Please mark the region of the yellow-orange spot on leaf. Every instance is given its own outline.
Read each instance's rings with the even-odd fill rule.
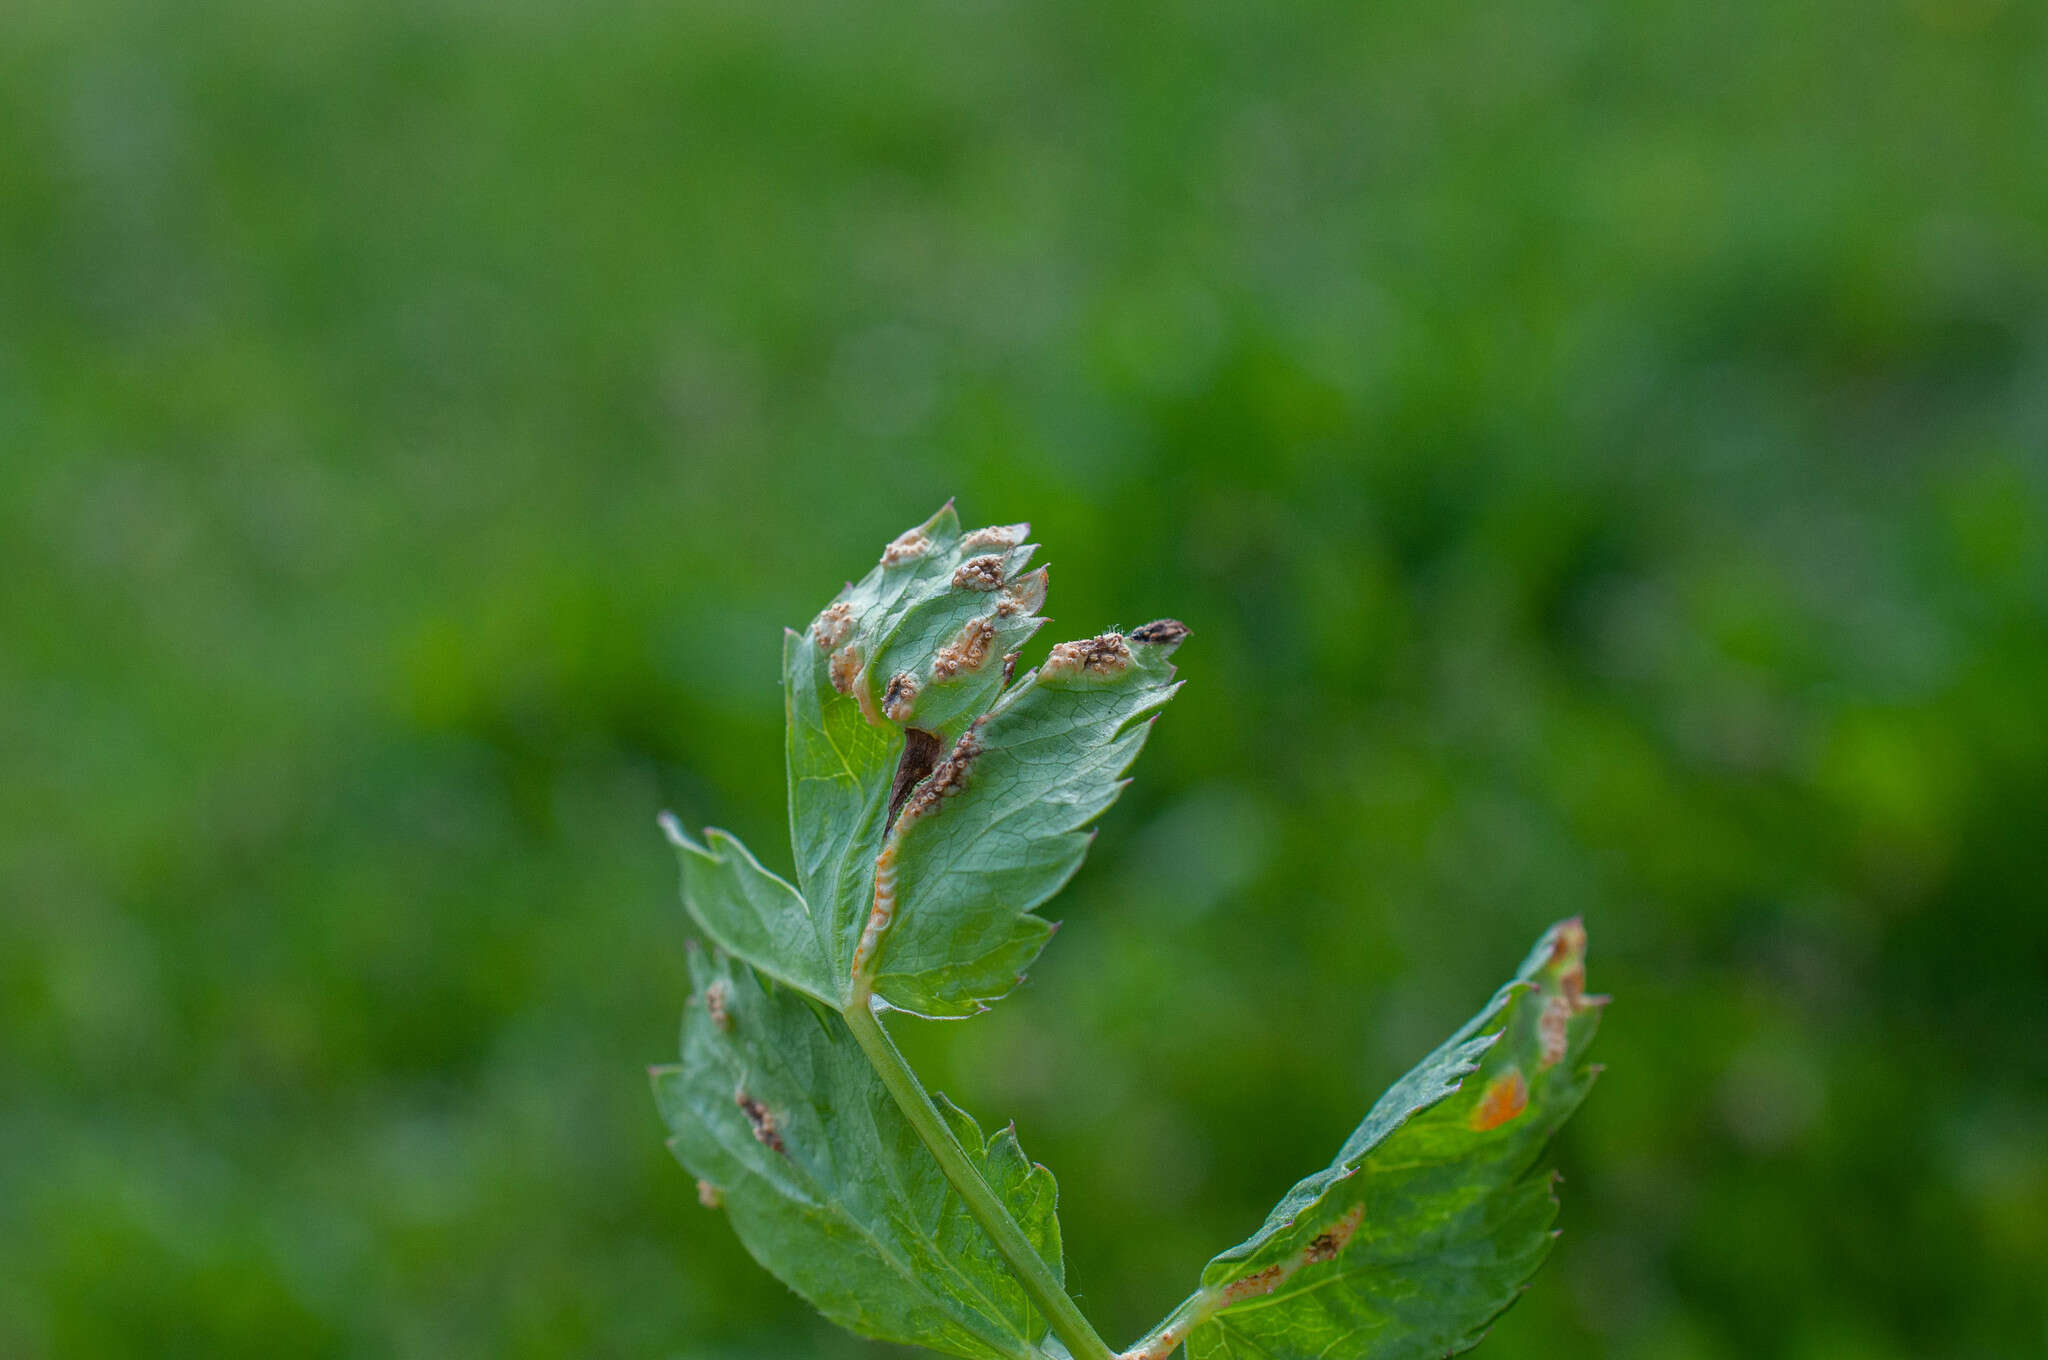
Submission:
[[[1528,1084],[1519,1070],[1511,1069],[1487,1084],[1472,1114],[1470,1124],[1474,1130],[1483,1132],[1495,1129],[1515,1118],[1528,1107]]]

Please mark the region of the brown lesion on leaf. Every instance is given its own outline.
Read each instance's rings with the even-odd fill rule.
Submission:
[[[894,566],[921,558],[930,550],[931,540],[921,528],[913,528],[894,539],[886,546],[880,560],[884,567]]]
[[[724,1202],[722,1193],[707,1180],[699,1179],[696,1183],[697,1198],[701,1206],[710,1210],[720,1209]]]
[[[908,671],[895,673],[884,691],[882,699],[882,709],[886,716],[898,723],[906,721],[911,715],[920,687],[918,679]]]
[[[862,659],[858,645],[848,644],[832,654],[827,667],[828,679],[834,689],[841,694],[852,693],[861,673]]]
[[[787,1149],[779,1132],[777,1120],[771,1111],[743,1088],[735,1092],[735,1102],[746,1118],[756,1140],[778,1154],[787,1155]]]
[[[1131,630],[1127,637],[1133,642],[1148,645],[1175,646],[1188,636],[1190,631],[1186,625],[1175,619],[1160,619]]]
[[[950,753],[913,792],[903,806],[903,819],[908,820],[926,815],[943,800],[952,796],[965,787],[970,769],[983,748],[979,738],[979,730],[982,720],[977,719],[959,739]]]
[[[893,825],[901,808],[913,789],[929,775],[940,760],[944,744],[936,734],[918,728],[906,728],[905,743],[892,784],[887,823]]]
[[[1003,584],[1003,559],[1001,555],[990,554],[975,557],[961,564],[953,573],[952,583],[955,588],[980,592],[994,591]]]
[[[1104,677],[1116,675],[1127,669],[1131,663],[1131,653],[1125,637],[1118,633],[1106,633],[1093,638],[1061,643],[1052,649],[1040,673],[1050,677],[1080,675]]]
[[[996,638],[996,627],[992,618],[983,617],[970,620],[950,643],[938,649],[932,660],[932,673],[935,679],[949,679],[963,672],[979,670],[988,660]]]
[[[707,1013],[715,1027],[722,1033],[730,1032],[732,1022],[729,1009],[730,989],[723,979],[709,983],[704,993],[704,1002]]]
[[[1363,1203],[1355,1206],[1327,1230],[1319,1234],[1303,1252],[1304,1264],[1325,1263],[1335,1258],[1353,1238],[1362,1222],[1364,1211]]]
[[[813,640],[821,651],[830,652],[842,645],[850,635],[854,621],[854,611],[851,602],[841,600],[828,606],[813,621],[810,631]]]
[[[1529,1094],[1527,1081],[1519,1069],[1509,1068],[1487,1084],[1472,1112],[1469,1122],[1471,1129],[1480,1132],[1491,1131],[1513,1120],[1527,1109]]]
[[[1015,671],[1021,656],[1021,652],[1013,651],[1006,654],[1003,658],[1003,666],[1001,680],[1002,685],[1006,687],[1010,684],[1014,677]]]

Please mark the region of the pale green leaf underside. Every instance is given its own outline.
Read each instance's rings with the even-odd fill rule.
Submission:
[[[1584,931],[1571,921],[1547,933],[1518,974],[1475,1018],[1381,1098],[1329,1167],[1295,1185],[1253,1237],[1216,1257],[1202,1273],[1202,1290],[1132,1355],[1163,1358],[1184,1338],[1190,1360],[1431,1360],[1469,1349],[1517,1295],[1549,1252],[1556,1209],[1550,1173],[1534,1168],[1550,1137],[1585,1097],[1595,1073],[1580,1061],[1598,1023],[1599,1001],[1583,996]]]
[[[676,1157],[720,1199],[739,1237],[759,1262],[833,1321],[864,1336],[985,1360],[1034,1360],[1047,1329],[1007,1267],[891,1099],[842,1021],[790,990],[763,983],[742,962],[695,953],[691,964],[696,993],[684,1015],[681,1063],[652,1070],[655,1089]],[[1051,1173],[1027,1161],[1010,1129],[988,1140],[970,1117],[942,1100],[942,1110],[961,1144],[1054,1272],[1061,1272],[1061,1247]]]

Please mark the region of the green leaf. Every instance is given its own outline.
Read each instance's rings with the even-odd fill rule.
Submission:
[[[695,993],[684,1014],[681,1063],[651,1071],[677,1159],[700,1180],[700,1198],[724,1209],[743,1243],[759,1262],[834,1321],[864,1336],[971,1357],[1037,1360],[1047,1326],[890,1097],[841,1019],[786,988],[764,983],[744,963],[695,951],[690,959]],[[1052,1174],[1027,1160],[1010,1129],[989,1140],[967,1114],[941,1100],[941,1111],[969,1156],[1057,1275],[1062,1269]]]
[[[1328,1168],[1296,1184],[1252,1238],[1213,1259],[1203,1272],[1201,1290],[1128,1356],[1133,1360],[1162,1360],[1184,1339],[1190,1360],[1428,1360],[1469,1349],[1512,1301],[1549,1252],[1557,1206],[1550,1172],[1532,1170],[1550,1137],[1584,1098],[1596,1072],[1580,1062],[1597,1026],[1600,1000],[1583,994],[1585,932],[1575,920],[1551,929],[1517,975],[1482,1012],[1383,1096]]]
[[[834,980],[819,997],[842,1007],[852,994],[851,962],[872,907],[875,860],[887,831],[892,800],[922,776],[1002,687],[1009,658],[1042,621],[1034,612],[1044,597],[1045,573],[1022,571],[1034,548],[1022,542],[1027,525],[996,526],[963,534],[951,505],[892,542],[866,577],[842,591],[803,631],[785,634],[784,661],[791,833],[799,886],[822,920]],[[772,960],[735,949],[760,967],[782,975]]]
[[[869,990],[894,1007],[930,1016],[968,1016],[1011,990],[1053,931],[1031,911],[1073,875],[1089,843],[1081,828],[1112,801],[1145,735],[1142,721],[1174,691],[1165,658],[1186,631],[1176,624],[1060,645],[1045,665],[1009,687],[1016,651],[1039,626],[1047,573],[1026,569],[1033,550],[1022,523],[962,533],[951,505],[889,544],[873,571],[847,588],[800,633],[786,634],[784,654],[792,847],[809,929],[777,928],[759,917],[760,893],[730,913],[691,907],[712,938],[761,969],[840,1009]]]
[[[1045,664],[1018,682],[963,734],[946,760],[907,799],[881,856],[884,889],[893,886],[893,916],[876,930],[873,966],[876,993],[897,1008],[936,1018],[970,1015],[1011,990],[1055,929],[1031,911],[1059,890],[1078,868],[1093,836],[1081,830],[1114,801],[1158,711],[1177,689],[1168,657],[1186,632],[1178,624],[1162,623],[1128,636],[1113,633],[1056,647]]]
[[[826,922],[816,919],[801,895],[785,881],[765,869],[737,839],[720,830],[706,827],[703,846],[691,840],[674,818],[665,814],[660,823],[677,850],[682,872],[682,896],[688,912],[710,940],[727,951],[752,960],[768,975],[821,998],[829,998],[845,979],[834,968]]]

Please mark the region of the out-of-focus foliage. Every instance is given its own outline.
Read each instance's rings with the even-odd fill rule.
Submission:
[[[685,981],[673,863],[654,813],[729,826],[785,874],[778,629],[807,623],[827,582],[950,493],[1055,545],[1054,637],[1171,614],[1193,626],[1182,696],[1057,914],[1069,930],[1018,995],[971,1025],[898,1027],[918,1066],[969,1108],[1015,1114],[1031,1153],[1059,1169],[1069,1280],[1109,1334],[1132,1337],[1352,1126],[1361,1105],[1473,1008],[1542,924],[1582,912],[1614,1007],[1598,1094],[1562,1136],[1566,1234],[1541,1280],[1478,1355],[1823,1360],[2038,1356],[2048,1349],[2048,834],[2048,10],[2010,0],[1261,6],[775,5],[19,0],[0,11],[0,1355],[863,1356],[748,1260],[667,1157],[639,1063],[669,1050]]]

